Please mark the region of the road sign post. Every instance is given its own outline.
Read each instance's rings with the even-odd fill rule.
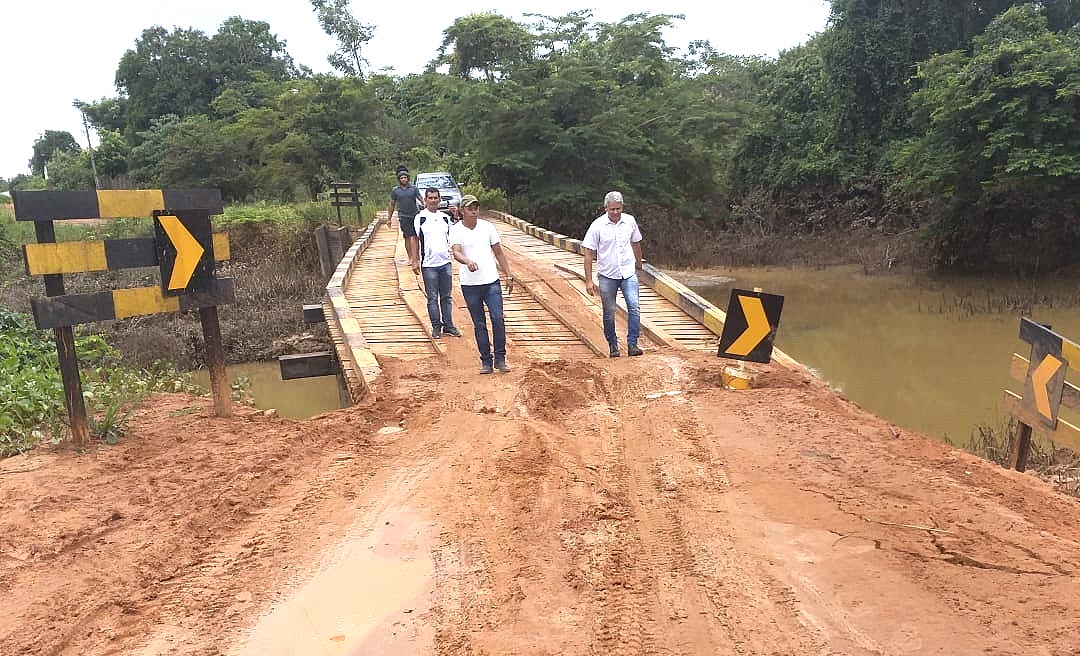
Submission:
[[[200,309],[207,350],[217,413],[222,417],[231,412],[216,306],[235,302],[233,279],[214,277],[214,261],[229,259],[230,250],[227,235],[211,233],[209,216],[223,212],[219,190],[93,190],[89,191],[17,191],[13,194],[16,221],[34,221],[38,243],[23,246],[27,273],[44,277],[46,296],[30,300],[36,327],[54,329],[73,442],[81,449],[88,440],[89,432],[72,327],[81,324],[166,312]],[[105,219],[153,216],[155,221],[155,237],[56,243],[53,221],[73,219]],[[114,289],[95,293],[65,294],[63,275],[153,266],[161,267],[161,286]]]
[[[361,201],[356,183],[335,182],[330,184],[331,188],[330,196],[331,204],[335,208],[337,215],[337,225],[342,226],[341,207],[346,206],[352,206],[356,208],[357,226],[361,224]]]
[[[1023,317],[1020,324],[1020,339],[1031,345],[1029,358],[1013,353],[1010,376],[1024,387],[1022,396],[1005,389],[1004,407],[1018,422],[1012,443],[1008,463],[1009,468],[1024,472],[1031,449],[1032,430],[1037,429],[1057,441],[1066,443],[1076,450],[1080,447],[1080,428],[1059,417],[1060,407],[1080,411],[1080,389],[1065,380],[1068,369],[1080,365],[1080,346],[1038,323]]]
[[[82,388],[73,331],[70,325],[54,328],[59,365],[65,397],[65,404],[68,411],[69,425],[73,443],[77,449],[83,449],[89,440],[88,420]],[[44,275],[44,280],[46,296],[51,297],[64,296],[65,290],[62,274]],[[38,243],[55,243],[55,229],[52,221],[40,221],[35,223],[35,233]]]

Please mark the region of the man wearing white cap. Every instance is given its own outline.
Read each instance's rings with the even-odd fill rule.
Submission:
[[[479,218],[479,202],[475,195],[465,195],[460,202],[461,220],[450,228],[450,243],[454,259],[459,262],[459,283],[474,325],[474,332],[481,360],[480,374],[511,371],[506,359],[506,338],[500,272],[506,277],[506,293],[512,293],[514,280],[510,272],[506,256],[501,247],[498,231],[490,222]],[[487,326],[490,314],[491,330],[490,336]]]

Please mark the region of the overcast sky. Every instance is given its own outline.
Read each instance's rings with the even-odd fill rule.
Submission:
[[[112,0],[97,3],[80,0],[5,1],[0,17],[0,60],[3,64],[3,94],[0,101],[0,178],[27,172],[34,140],[46,130],[67,130],[86,146],[79,112],[71,106],[74,99],[89,101],[117,95],[114,82],[118,61],[145,29],[152,26],[196,28],[211,36],[229,16],[266,21],[295,61],[319,72],[331,72],[325,58],[337,45],[320,28],[308,0]],[[364,52],[372,70],[387,70],[396,75],[419,73],[436,54],[444,31],[458,16],[490,10],[526,23],[525,11],[557,16],[576,10],[591,9],[595,20],[611,23],[638,12],[682,14],[686,17],[664,36],[668,44],[683,51],[688,42],[707,39],[718,51],[732,54],[777,56],[778,52],[800,44],[825,28],[829,7],[827,0],[726,0],[686,3],[686,7],[639,0],[546,0],[542,2],[460,0],[448,2],[353,2],[351,12],[363,23],[375,26],[374,37]]]

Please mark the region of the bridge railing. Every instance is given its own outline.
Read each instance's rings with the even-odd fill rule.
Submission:
[[[345,292],[362,254],[370,245],[381,222],[374,219],[346,252],[326,286],[326,295],[323,302],[323,312],[331,338],[334,344],[346,392],[351,403],[357,403],[371,395],[374,390],[374,382],[382,370],[364,337],[358,321],[353,317]]]
[[[640,281],[651,288],[659,295],[677,306],[718,337],[722,334],[726,313],[661,270],[645,262],[639,277]],[[499,211],[489,210],[488,213],[532,236],[542,240],[551,245],[576,254],[584,255],[584,248],[580,240],[537,226],[515,216]],[[808,371],[804,365],[782,351],[774,348],[772,357],[788,367]]]

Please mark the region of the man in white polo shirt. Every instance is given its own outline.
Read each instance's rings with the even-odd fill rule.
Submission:
[[[506,277],[506,293],[512,293],[514,280],[510,271],[497,229],[490,222],[478,218],[480,209],[478,199],[473,195],[466,195],[461,199],[460,208],[461,220],[450,228],[450,242],[453,256],[459,263],[459,283],[474,325],[474,331],[481,362],[480,374],[491,374],[494,370],[510,372],[506,359],[506,335],[503,311],[503,300],[499,271]],[[490,336],[487,325],[489,314],[492,328]]]
[[[437,188],[428,188],[425,192],[425,209],[415,215],[413,229],[417,236],[416,245],[417,253],[412,253],[413,273],[422,273],[427,301],[427,308],[432,327],[432,337],[437,340],[444,334],[461,338],[461,333],[454,325],[452,317],[452,271],[449,250],[449,233],[452,222],[451,217],[437,209],[442,198]]]
[[[636,272],[642,265],[642,257],[640,242],[642,238],[637,222],[632,215],[623,213],[623,197],[619,191],[610,191],[604,198],[605,213],[593,221],[581,243],[585,249],[584,264],[587,291],[591,296],[597,293],[597,285],[593,283],[593,262],[597,263],[598,283],[602,304],[603,330],[609,346],[610,357],[619,357],[620,353],[614,318],[617,292],[622,291],[627,310],[627,351],[629,356],[639,356],[643,353],[638,344],[640,327],[639,284]]]

